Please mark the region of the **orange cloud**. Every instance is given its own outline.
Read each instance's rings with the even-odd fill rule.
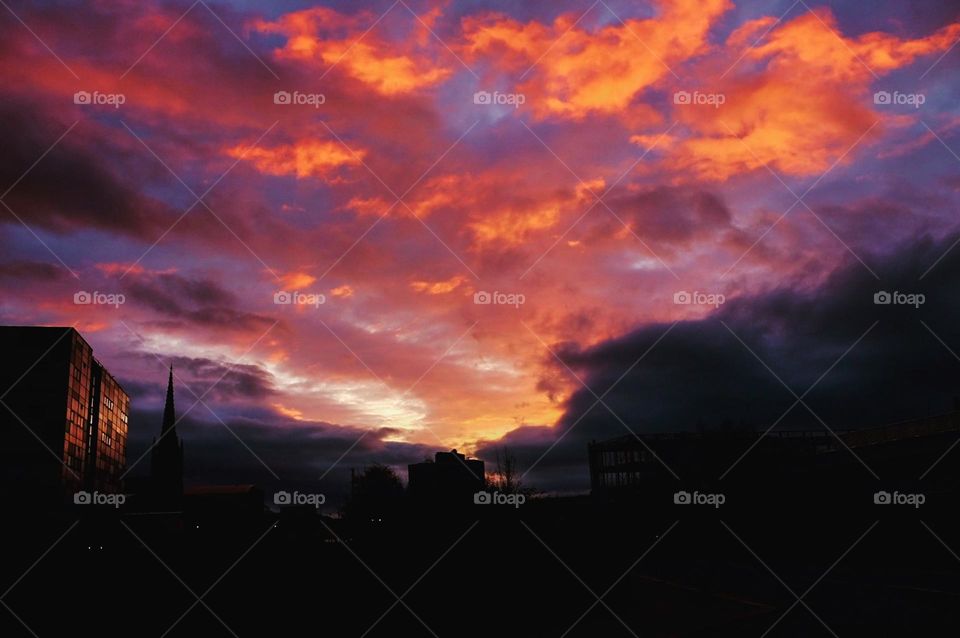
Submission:
[[[294,408],[290,408],[285,406],[280,403],[273,403],[273,407],[282,415],[295,420],[301,420],[305,417],[301,411]]]
[[[469,225],[480,245],[497,242],[507,245],[517,245],[522,244],[531,232],[548,229],[554,226],[559,216],[559,206],[547,204],[537,209],[516,210],[504,209],[496,214],[484,219],[474,222]]]
[[[142,274],[146,271],[142,265],[135,263],[125,263],[111,262],[109,263],[98,263],[94,266],[102,272],[110,276],[123,275],[129,273],[136,275]]]
[[[329,69],[336,66],[349,75],[384,95],[406,94],[441,82],[452,74],[452,69],[435,63],[421,50],[429,43],[426,38],[400,43],[386,41],[367,31],[379,18],[367,12],[349,16],[327,8],[313,8],[287,14],[272,22],[261,20],[254,23],[253,28],[263,33],[283,35],[287,38],[285,45],[274,53],[278,58],[299,61]],[[440,15],[435,10],[426,16],[428,25]],[[416,25],[421,31],[426,28],[417,21]]]
[[[819,80],[840,81],[860,81],[872,71],[876,73],[894,70],[908,65],[921,56],[944,50],[954,44],[960,36],[960,24],[952,24],[927,37],[909,40],[903,40],[892,35],[878,32],[867,33],[857,38],[845,38],[841,35],[835,18],[828,9],[818,9],[806,13],[774,31],[765,43],[750,51],[747,57],[771,60],[770,68],[781,69],[797,67],[810,71],[816,70]],[[740,28],[747,31],[752,27],[748,24]]]
[[[639,93],[671,74],[670,66],[686,60],[703,51],[707,45],[707,34],[715,20],[733,5],[728,0],[665,0],[658,3],[661,10],[656,18],[641,20],[633,19],[591,32],[575,26],[578,15],[568,14],[558,17],[550,27],[537,22],[523,24],[500,15],[464,19],[465,48],[471,59],[494,55],[498,66],[511,71],[530,71],[530,79],[519,85],[518,90],[527,96],[527,103],[539,119],[552,116],[579,119],[591,114],[617,114],[627,108]]]
[[[437,295],[450,293],[459,287],[466,279],[463,275],[458,275],[444,281],[413,281],[410,285],[413,290],[419,292],[423,292],[430,295]]]
[[[362,216],[368,216],[373,215],[378,217],[382,215],[390,208],[391,204],[382,198],[376,197],[354,197],[344,206]]]
[[[295,290],[305,288],[311,285],[316,281],[316,277],[310,275],[302,272],[291,272],[281,277],[281,283],[285,289],[293,289]]]
[[[112,276],[142,275],[146,273],[155,275],[160,274],[169,274],[177,272],[177,268],[168,268],[160,270],[148,270],[142,264],[136,263],[110,262],[104,262],[93,265],[95,268],[107,275]]]
[[[669,162],[677,171],[691,172],[702,178],[721,181],[735,175],[768,166],[792,175],[821,175],[835,163],[852,159],[844,156],[863,135],[866,142],[880,133],[870,128],[880,121],[902,124],[902,116],[874,108],[870,86],[876,75],[906,66],[919,57],[949,48],[960,34],[960,24],[950,25],[927,37],[910,40],[882,33],[871,33],[845,39],[830,11],[822,9],[804,14],[775,29],[756,48],[747,48],[773,23],[770,17],[754,21],[735,31],[726,42],[730,63],[743,55],[742,71],[719,85],[708,82],[717,69],[704,69],[700,91],[723,93],[726,102],[716,108],[707,104],[675,104],[674,116],[692,132],[684,139],[671,141],[665,147],[675,149]],[[651,136],[641,135],[631,139],[642,146]]]
[[[445,175],[430,179],[418,187],[408,203],[411,210],[420,217],[431,215],[441,215],[462,220],[462,226],[473,235],[472,249],[480,250],[492,245],[504,247],[522,245],[536,233],[552,229],[571,207],[578,209],[594,199],[588,189],[599,194],[604,185],[604,179],[589,180],[584,184],[545,193],[541,188],[526,183],[522,175],[504,173],[496,169],[481,174]]]
[[[258,171],[271,175],[294,175],[298,178],[314,177],[327,177],[339,167],[358,165],[366,154],[364,150],[349,151],[340,144],[335,142],[315,140],[304,140],[288,145],[284,145],[271,148],[250,148],[245,145],[239,145],[226,149],[226,153],[231,157],[244,159],[253,163]]]
[[[533,233],[549,229],[555,226],[567,204],[582,201],[587,198],[587,186],[591,189],[602,188],[603,179],[576,186],[574,198],[563,196],[550,200],[538,202],[509,202],[497,209],[490,215],[483,216],[472,222],[468,226],[474,233],[477,245],[481,246],[495,243],[506,246],[515,246],[523,244]]]

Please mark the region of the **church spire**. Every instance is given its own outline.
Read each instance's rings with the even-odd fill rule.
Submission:
[[[183,490],[183,445],[177,436],[175,427],[176,421],[173,382],[173,372],[171,364],[169,372],[161,435],[152,447],[151,454],[151,478],[157,507],[175,508],[179,504]]]
[[[171,363],[168,380],[168,385],[164,410],[161,435],[165,434],[168,430],[174,428],[176,421],[174,398],[172,365]]]

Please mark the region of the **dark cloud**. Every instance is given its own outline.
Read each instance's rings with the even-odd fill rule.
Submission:
[[[618,187],[605,200],[610,209],[623,221],[642,234],[645,238],[667,246],[685,244],[699,238],[710,237],[721,243],[739,238],[739,232],[733,227],[731,212],[722,197],[710,191],[674,186],[658,186],[641,190]],[[621,223],[612,215],[599,215],[593,232],[605,235],[620,229]]]
[[[48,282],[61,280],[69,276],[68,271],[58,264],[24,260],[18,260],[0,264],[0,278],[9,278],[18,281],[37,281]]]
[[[564,470],[575,471],[586,488],[586,446],[589,441],[635,433],[691,430],[728,426],[766,428],[779,421],[777,427],[822,430],[821,419],[834,430],[863,428],[948,411],[960,388],[960,325],[957,321],[960,304],[956,283],[960,277],[960,251],[947,252],[957,236],[941,240],[921,239],[884,256],[873,256],[879,281],[854,259],[834,272],[822,285],[809,291],[784,287],[758,296],[733,299],[702,320],[644,326],[628,334],[583,350],[569,343],[556,347],[562,360],[591,387],[574,392],[554,430],[523,427],[482,448],[486,453],[498,446],[511,447],[523,463],[532,463],[562,435],[563,439],[541,460],[535,475],[539,483]],[[873,296],[879,291],[925,295],[921,307],[876,304]],[[816,386],[804,399],[814,413],[799,405],[787,412],[796,399],[785,386],[801,396],[816,382]],[[921,280],[921,276],[944,254],[948,254]],[[595,395],[605,395],[601,405]]]
[[[140,367],[157,370],[155,383],[123,380],[122,384],[133,399],[162,405],[166,393],[167,371],[161,368],[161,363],[173,365],[175,378],[175,389],[179,402],[194,403],[197,397],[203,397],[206,402],[218,401],[247,400],[252,402],[264,400],[276,394],[271,373],[258,366],[251,364],[229,364],[205,358],[195,358],[180,356],[159,359],[151,354],[140,353],[132,356]]]
[[[610,207],[624,219],[631,219],[650,236],[665,242],[685,241],[704,233],[710,233],[730,227],[731,214],[723,200],[713,193],[685,188],[662,186],[638,192],[621,191],[609,200]]]
[[[124,289],[131,302],[144,305],[163,316],[174,319],[170,327],[200,326],[244,331],[263,332],[274,324],[274,320],[264,315],[249,313],[234,307],[238,302],[238,297],[213,280],[201,278],[191,278],[173,273],[154,274],[136,276]]]
[[[131,293],[139,294],[143,303],[161,312],[168,311],[178,315],[185,306],[214,306],[230,304],[236,302],[236,297],[217,283],[208,279],[191,279],[175,274],[166,273],[137,280],[129,289]]]
[[[272,375],[256,365],[238,364],[227,366],[221,363],[207,359],[189,359],[185,365],[192,379],[198,385],[207,388],[216,383],[211,395],[221,400],[239,397],[245,397],[252,400],[262,399],[275,394]],[[174,366],[182,364],[182,358],[177,358]]]
[[[515,459],[520,472],[520,483],[526,485],[533,485],[545,491],[561,493],[580,491],[587,485],[586,450],[576,445],[565,445],[562,439],[558,441],[558,431],[555,427],[527,425],[514,429],[497,441],[482,441],[477,444],[476,456],[485,461],[488,474],[497,471],[497,458],[508,454]]]
[[[189,485],[255,483],[267,492],[277,489],[308,489],[326,493],[329,507],[334,508],[343,502],[348,492],[351,469],[378,463],[389,464],[405,475],[407,464],[420,461],[434,452],[427,446],[385,440],[392,434],[388,429],[370,430],[321,422],[294,421],[266,413],[253,417],[224,417],[222,423],[212,418],[204,408],[198,407],[182,418],[176,427],[185,447],[185,482]],[[149,448],[153,438],[159,434],[162,412],[158,410],[135,410],[131,418],[127,458],[131,476],[145,476],[149,471]],[[187,396],[178,395],[178,399],[188,404],[177,410],[181,417],[191,402]]]
[[[91,228],[115,232],[144,239],[154,240],[174,218],[169,207],[129,186],[131,175],[146,175],[133,158],[117,158],[117,149],[107,149],[101,141],[85,138],[78,129],[88,126],[81,123],[51,150],[58,137],[68,129],[72,123],[47,111],[42,105],[7,98],[0,102],[0,135],[4,140],[4,153],[0,154],[0,184],[16,185],[4,199],[23,221],[32,227],[44,228],[60,233]],[[112,170],[109,158],[124,161],[126,174],[121,176]],[[18,223],[11,215],[5,214],[0,218],[9,223]]]

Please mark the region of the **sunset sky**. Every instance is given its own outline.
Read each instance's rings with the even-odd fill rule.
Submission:
[[[116,1],[10,2],[0,9],[0,125],[3,129],[0,166],[0,323],[76,326],[133,398],[129,463],[134,466],[159,428],[167,364],[174,364],[189,474],[198,480],[267,480],[320,475],[377,460],[400,466],[451,447],[485,456],[502,443],[522,451],[526,466],[555,467],[544,486],[583,487],[587,439],[683,427],[728,418],[767,425],[792,402],[778,376],[799,395],[841,357],[822,388],[878,367],[870,358],[885,338],[906,333],[873,306],[874,291],[928,292],[923,325],[909,314],[910,339],[931,349],[922,364],[904,363],[918,348],[905,346],[897,365],[957,371],[956,300],[942,302],[925,285],[953,290],[960,178],[960,9],[951,2],[770,2],[720,0],[380,2]],[[717,393],[727,379],[764,399],[681,413],[664,406],[711,405],[710,392],[682,394],[698,384]],[[951,399],[947,382],[922,400],[884,411],[858,425],[930,410]],[[625,374],[623,386],[599,404],[595,418],[577,419]],[[101,293],[92,301],[124,303],[75,303],[79,293]],[[797,426],[818,427],[810,413],[797,415]],[[879,372],[867,393],[887,387]],[[572,426],[584,431],[556,444]],[[769,411],[757,406],[779,391]]]

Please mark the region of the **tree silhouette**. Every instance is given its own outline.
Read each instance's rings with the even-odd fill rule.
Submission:
[[[404,495],[403,485],[397,473],[390,467],[380,464],[375,464],[365,468],[361,473],[354,473],[352,477],[350,497],[344,509],[344,514],[347,518],[359,522],[379,523],[396,518],[402,508]]]

